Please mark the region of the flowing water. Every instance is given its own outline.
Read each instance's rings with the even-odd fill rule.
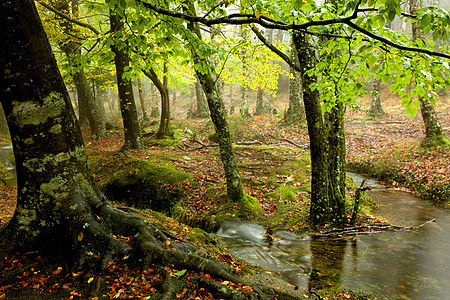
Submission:
[[[379,207],[378,214],[390,223],[405,226],[416,226],[434,218],[437,222],[429,223],[414,231],[401,231],[357,236],[356,238],[314,238],[307,236],[302,237],[286,231],[275,232],[276,240],[271,246],[264,239],[265,229],[259,225],[242,222],[232,222],[224,223],[217,233],[223,245],[233,254],[252,264],[259,265],[268,270],[279,272],[282,278],[291,283],[303,288],[311,287],[315,289],[331,285],[346,289],[359,290],[369,293],[380,299],[450,299],[450,211],[436,206],[407,192],[390,189],[371,179],[367,179],[365,185],[372,187],[370,194]],[[349,174],[358,185],[364,177],[354,174]]]

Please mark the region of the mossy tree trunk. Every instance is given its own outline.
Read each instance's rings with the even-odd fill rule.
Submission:
[[[67,57],[69,61],[76,70],[73,75],[73,80],[77,91],[79,107],[80,107],[80,119],[86,118],[88,124],[90,129],[92,138],[96,139],[100,139],[106,136],[104,117],[95,98],[84,72],[84,67],[80,65],[77,59],[81,54],[81,43],[73,40],[72,38],[76,33],[73,28],[73,24],[69,21],[60,19],[61,24],[64,32],[67,36],[66,40],[62,42],[60,47]],[[59,11],[70,11],[69,2],[63,1],[58,1],[55,6]],[[78,14],[78,5],[77,1],[72,1],[72,12],[76,17]]]
[[[123,121],[124,128],[125,142],[121,149],[138,149],[142,148],[139,125],[138,120],[136,106],[134,98],[133,88],[131,80],[124,78],[125,69],[129,66],[129,57],[120,46],[113,43],[111,46],[111,50],[116,55],[114,59],[115,63],[117,79],[120,109]],[[120,33],[123,25],[114,11],[110,9],[110,20],[111,32]]]
[[[315,68],[315,50],[308,42],[304,33],[300,32],[294,32],[292,36],[299,61],[299,65],[302,71],[303,95],[308,131],[310,142],[311,168],[312,173],[311,188],[310,222],[314,225],[320,225],[328,222],[329,210],[329,199],[328,192],[329,180],[327,163],[327,152],[324,126],[318,90],[311,90],[310,86],[317,82],[317,77],[307,75],[308,71]]]
[[[338,224],[345,225],[347,220],[346,216],[345,197],[346,193],[345,184],[346,175],[345,171],[346,161],[346,152],[345,137],[344,122],[345,104],[341,101],[337,101],[336,103],[329,113],[325,114],[327,134],[329,188],[330,218],[333,223]]]
[[[216,87],[214,79],[209,69],[206,66],[201,72],[196,67],[196,74],[201,84],[207,100],[210,113],[219,141],[220,155],[224,168],[227,186],[227,195],[229,199],[235,202],[241,202],[244,198],[244,194],[236,159],[234,152],[230,133],[223,104]],[[200,57],[196,51],[195,46],[198,42],[191,37],[189,41],[192,55],[194,63],[199,65],[208,63],[204,59]],[[191,22],[187,22],[187,28],[196,36],[199,41],[202,37],[198,24]],[[195,15],[195,9],[192,2],[186,3],[187,8],[183,8],[190,14]]]
[[[430,100],[424,97],[419,97],[422,118],[424,123],[425,129],[425,137],[421,145],[427,147],[432,146],[450,144],[450,141],[446,138],[434,108]],[[423,33],[416,21],[412,25],[412,40],[415,41],[418,39],[423,39]],[[421,0],[409,0],[411,14],[416,14],[416,11],[422,8],[422,4]]]

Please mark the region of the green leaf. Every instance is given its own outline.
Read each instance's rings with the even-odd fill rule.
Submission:
[[[183,276],[186,272],[188,270],[185,269],[174,273],[172,274],[175,276]]]

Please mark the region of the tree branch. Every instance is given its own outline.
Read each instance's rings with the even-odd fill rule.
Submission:
[[[450,59],[450,55],[445,53],[437,52],[425,49],[405,46],[389,40],[388,39],[371,32],[353,23],[352,20],[356,19],[359,12],[362,12],[366,9],[359,9],[359,2],[351,15],[347,17],[325,20],[315,20],[303,23],[304,24],[289,24],[271,19],[267,17],[257,17],[253,14],[239,13],[231,14],[227,16],[209,20],[203,17],[194,16],[182,13],[174,12],[168,9],[157,6],[142,0],[138,0],[143,6],[156,12],[164,15],[182,19],[188,21],[201,23],[208,26],[219,24],[241,25],[248,24],[258,24],[265,28],[271,29],[290,30],[305,30],[310,27],[337,24],[345,24],[354,29],[378,41],[397,49],[412,52],[423,53],[428,55]],[[415,17],[413,15],[407,17]]]
[[[38,1],[38,3],[49,10],[53,12],[62,18],[78,25],[89,29],[97,35],[101,34],[100,33],[98,30],[91,25],[86,23],[81,22],[77,20],[62,12],[50,5],[41,1]]]
[[[273,52],[275,53],[283,59],[287,64],[298,72],[302,72],[300,66],[294,63],[294,62],[290,57],[280,50],[267,41],[265,38],[259,31],[255,26],[251,26],[252,31],[253,31],[261,42]]]
[[[345,22],[345,24],[354,29],[374,39],[392,47],[397,49],[406,51],[413,52],[428,54],[428,55],[450,59],[450,55],[445,53],[437,52],[425,49],[405,46],[394,42],[367,30],[355,24],[349,20]]]

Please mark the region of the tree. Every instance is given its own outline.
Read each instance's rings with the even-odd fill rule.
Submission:
[[[161,109],[160,122],[158,130],[155,136],[157,139],[161,139],[168,135],[170,130],[170,103],[168,87],[167,66],[167,62],[164,62],[164,69],[163,82],[161,82],[153,68],[150,67],[147,71],[143,71],[146,76],[152,81],[154,85],[158,90],[160,94],[161,98]]]
[[[420,106],[422,118],[425,126],[425,137],[421,144],[424,146],[432,146],[450,144],[450,142],[445,136],[433,106],[430,100],[422,96],[419,96]],[[416,41],[419,39],[423,39],[423,33],[417,22],[413,22],[412,25],[412,40]],[[415,15],[422,6],[421,0],[410,0],[410,10],[411,14]],[[419,82],[415,82],[416,86],[420,84]]]
[[[373,82],[373,89],[371,93],[371,99],[369,111],[367,112],[370,117],[373,118],[379,118],[386,114],[385,113],[382,107],[381,102],[381,91],[382,81],[380,80],[374,79]]]
[[[187,27],[191,34],[188,38],[187,36],[194,63],[197,65],[196,70],[196,75],[201,84],[207,100],[210,113],[218,138],[220,150],[220,154],[224,167],[227,186],[227,195],[230,200],[243,203],[244,199],[244,193],[241,181],[236,159],[233,148],[223,103],[217,90],[214,79],[209,68],[208,61],[199,55],[195,46],[202,42],[202,36],[198,24],[192,22],[188,22]],[[195,15],[195,9],[193,3],[184,3],[188,7],[184,7],[190,14]]]
[[[299,63],[302,78],[303,96],[307,122],[308,132],[310,139],[311,170],[312,174],[311,187],[311,197],[310,220],[313,225],[320,225],[326,223],[329,218],[329,214],[330,200],[328,192],[329,182],[327,162],[327,151],[326,147],[324,123],[320,104],[319,91],[311,89],[318,79],[315,75],[311,75],[309,71],[315,69],[315,51],[303,33],[295,32],[292,36]]]
[[[208,113],[207,103],[202,88],[201,84],[198,78],[196,78],[195,85],[196,105],[196,110],[194,115],[201,118],[206,117]]]
[[[140,149],[142,146],[140,138],[140,133],[136,107],[133,91],[133,86],[131,80],[125,77],[125,73],[130,66],[130,63],[128,53],[125,52],[123,42],[121,45],[117,40],[111,44],[111,49],[115,56],[114,58],[116,69],[120,108],[123,120],[125,139],[122,149]],[[111,31],[114,33],[120,33],[123,24],[120,20],[120,18],[116,11],[110,9],[110,19]]]
[[[17,166],[18,182],[18,203],[13,217],[0,231],[0,253],[2,257],[17,252],[37,251],[40,256],[53,259],[58,265],[65,264],[66,270],[101,270],[109,260],[130,255],[130,259],[145,266],[153,264],[170,265],[181,269],[186,268],[207,272],[236,283],[249,284],[230,273],[230,269],[217,263],[187,252],[196,250],[191,244],[170,243],[175,250],[164,249],[165,234],[150,224],[146,224],[140,217],[115,209],[96,187],[89,170],[82,138],[71,103],[37,12],[32,0],[0,1],[0,67],[2,74],[0,78],[0,98],[8,119]],[[169,288],[163,291],[162,299],[174,299],[175,289]],[[115,239],[114,235],[133,236],[133,241],[128,243]],[[265,294],[255,285],[254,289],[264,298]],[[166,276],[166,280],[170,287],[170,276]]]
[[[289,103],[287,111],[286,110],[285,121],[287,123],[293,123],[298,121],[304,114],[304,108],[302,96],[302,89],[301,74],[295,70],[291,65],[290,67],[289,88]],[[295,50],[295,46],[293,43],[293,39],[291,39],[291,48],[290,52],[291,56],[291,59],[294,63],[299,64],[297,53]]]
[[[147,110],[145,106],[146,103],[145,102],[144,89],[141,78],[138,78],[137,81],[139,97],[140,102],[141,106],[142,114],[142,124],[148,124],[150,120],[148,114]]]

